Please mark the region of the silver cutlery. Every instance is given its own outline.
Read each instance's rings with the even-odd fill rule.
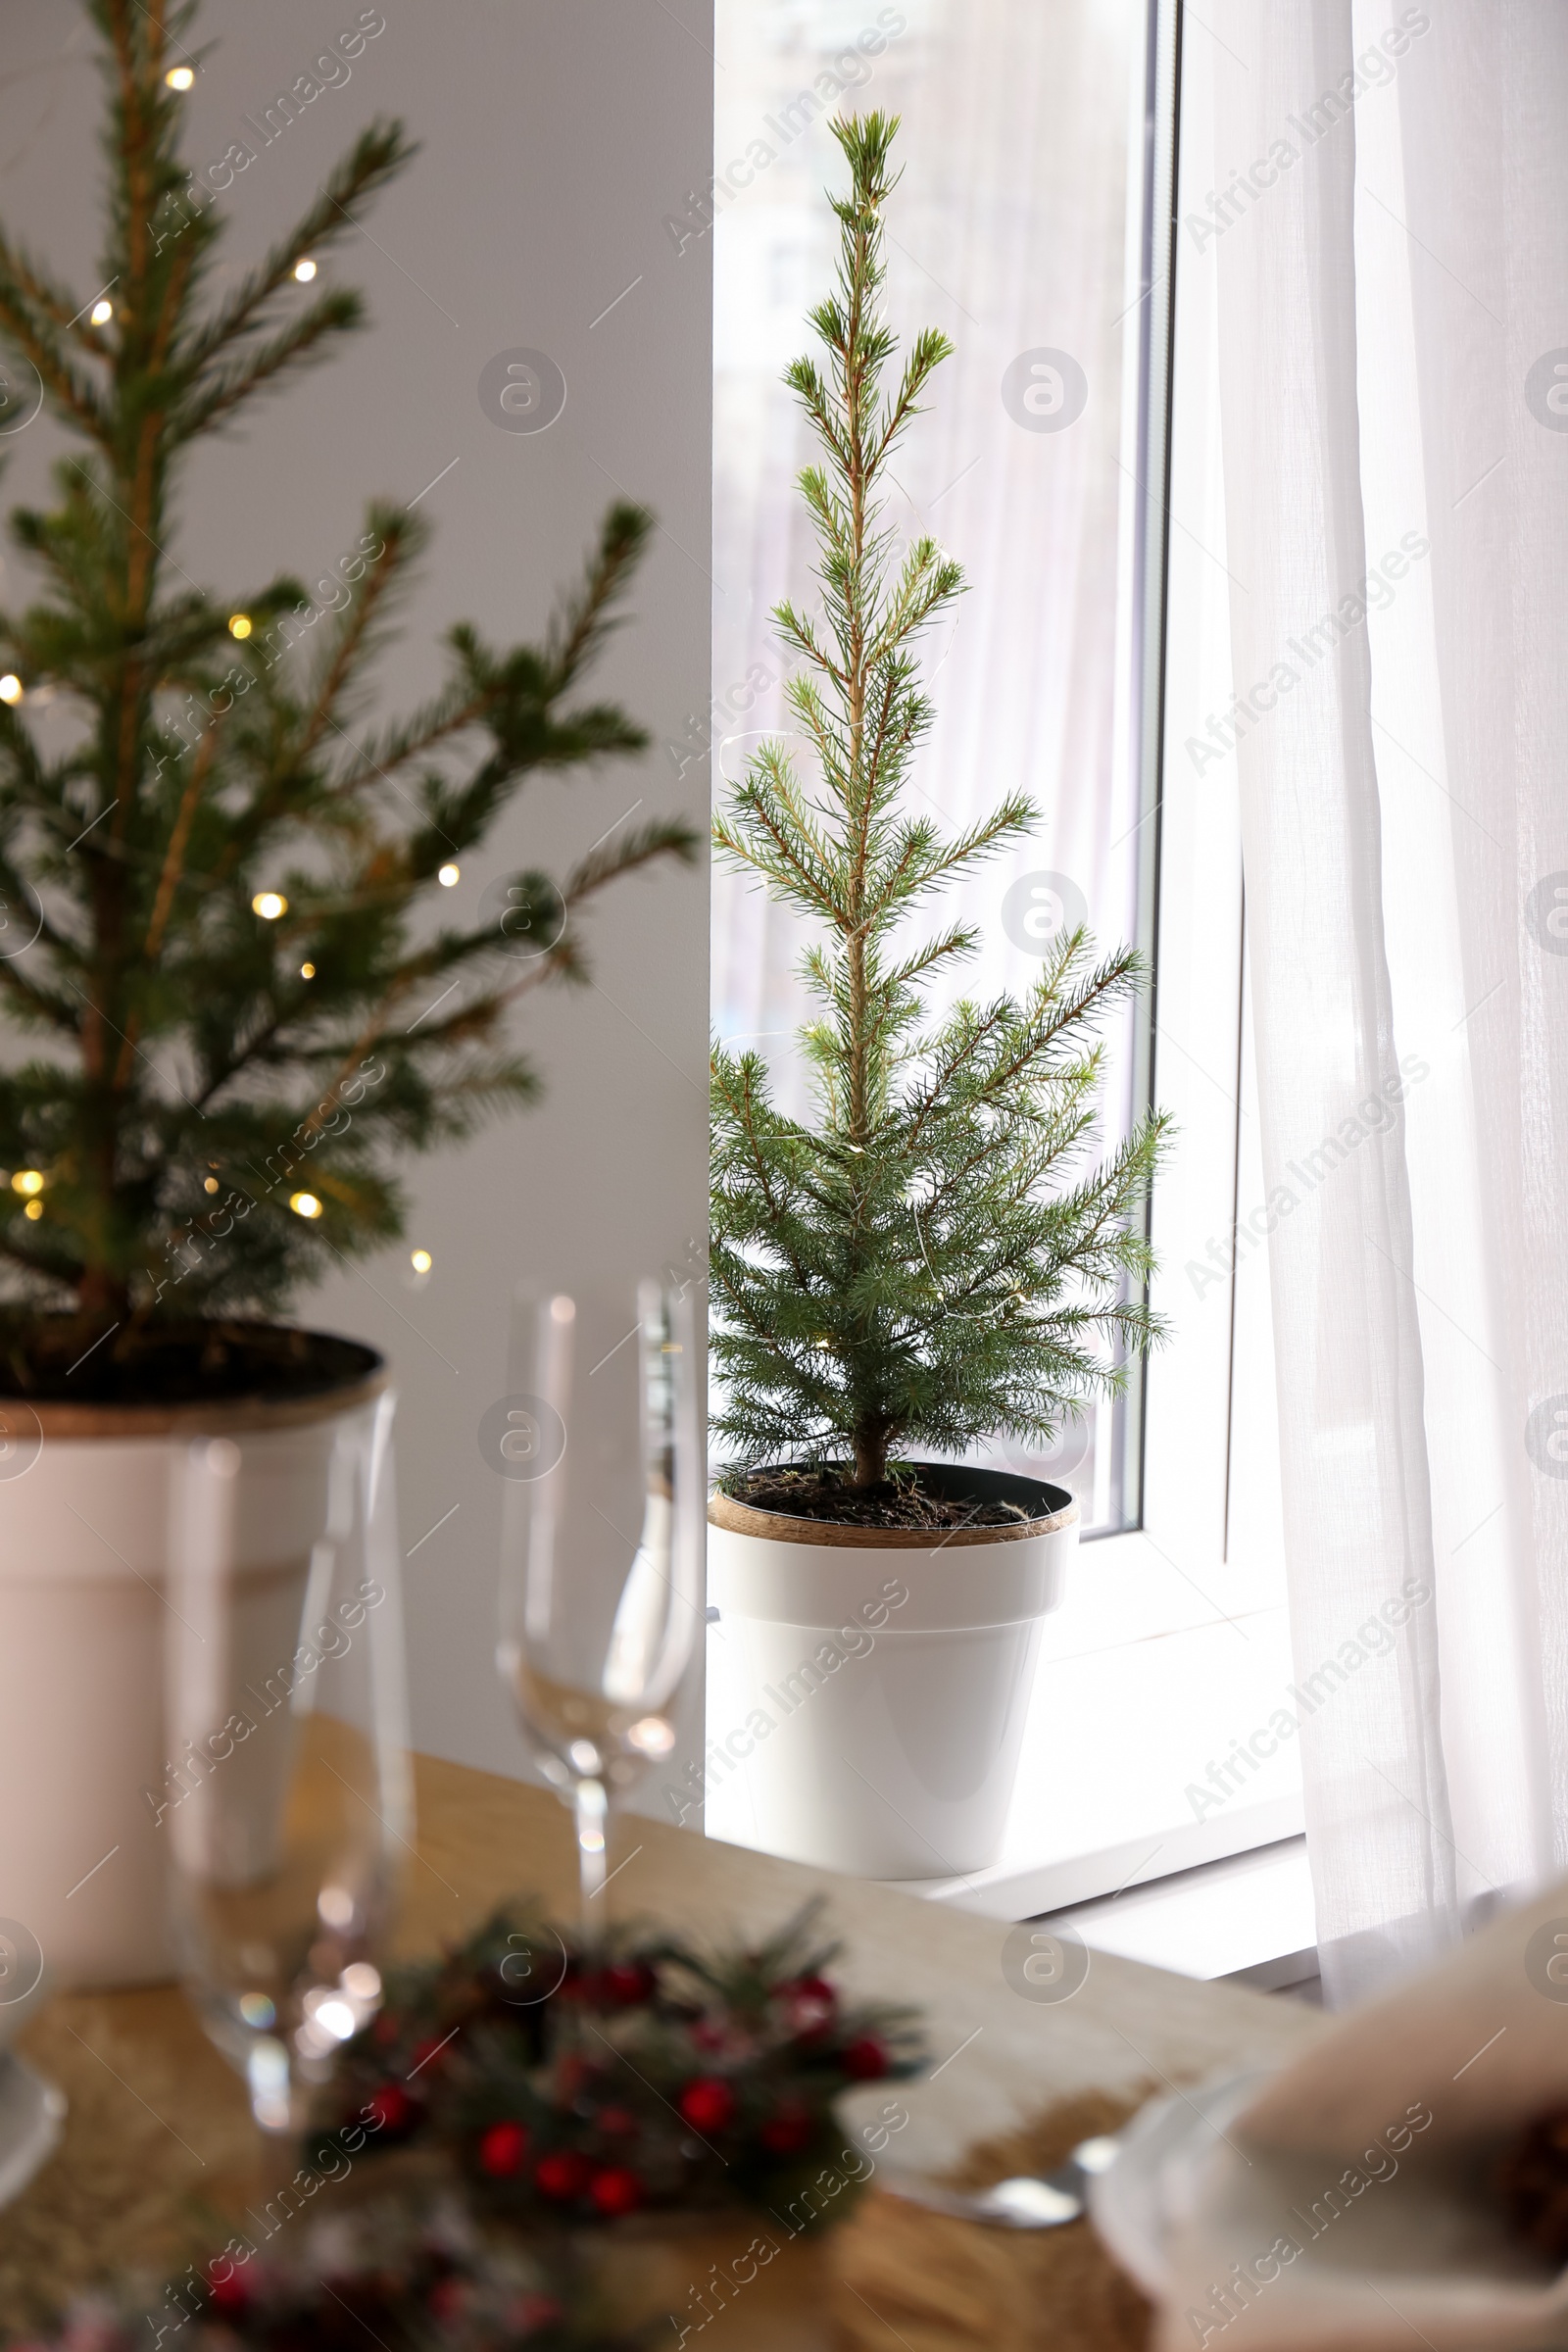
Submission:
[[[1075,2221],[1086,2212],[1090,2178],[1108,2169],[1118,2155],[1119,2141],[1112,2135],[1101,2135],[1079,2142],[1062,2165],[1042,2176],[1014,2175],[974,2193],[949,2188],[920,2175],[879,2170],[877,2182],[887,2193],[954,2217],[1015,2230],[1051,2229]]]

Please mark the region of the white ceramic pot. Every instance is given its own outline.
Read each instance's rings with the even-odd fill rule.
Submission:
[[[898,1879],[949,1877],[984,1868],[998,1857],[1013,1788],[1044,1616],[1059,1602],[1078,1529],[1079,1507],[1066,1491],[1004,1473],[964,1470],[961,1490],[1012,1499],[1038,1515],[1021,1527],[973,1528],[915,1544],[903,1532],[852,1529],[760,1511],[719,1494],[710,1504],[709,1598],[717,1608],[724,1671],[710,1706],[707,1781],[709,1827],[794,1859],[863,1877]]]
[[[358,1372],[324,1393],[277,1401],[255,1399],[177,1408],[0,1402],[0,1924],[18,1922],[36,1942],[52,1983],[103,1986],[153,1983],[171,1975],[166,1887],[170,1767],[164,1723],[165,1596],[174,1462],[195,1435],[226,1436],[241,1449],[235,1501],[236,1568],[269,1596],[256,1621],[274,1648],[300,1620],[311,1554],[327,1528],[330,1469],[339,1429],[384,1386],[385,1371],[371,1350],[337,1344]],[[287,1667],[297,1632],[274,1658],[264,1639],[255,1652],[257,1675]]]

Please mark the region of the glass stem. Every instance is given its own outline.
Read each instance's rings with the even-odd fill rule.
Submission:
[[[580,1917],[585,1947],[604,1927],[603,1912],[595,1913],[592,1906],[606,1885],[606,1862],[609,1805],[605,1783],[596,1779],[579,1779],[575,1786],[575,1824],[579,1862]]]
[[[299,2162],[299,2133],[303,2119],[302,2106],[285,2043],[271,2035],[257,2036],[248,2053],[246,2075],[256,2132],[253,2153],[254,2188],[264,2207],[292,2177]]]

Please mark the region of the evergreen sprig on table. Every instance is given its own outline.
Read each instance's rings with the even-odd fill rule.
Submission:
[[[960,569],[929,536],[902,548],[882,517],[888,468],[950,344],[931,328],[916,335],[890,391],[882,383],[898,348],[881,307],[895,119],[877,112],[832,124],[852,174],[849,194],[832,200],[841,232],[836,292],[809,314],[826,365],[803,357],[786,372],[823,453],[799,480],[817,536],[820,619],[780,604],[774,618],[801,667],[786,689],[791,714],[811,745],[818,782],[808,791],[782,742],[764,744],[714,818],[714,849],[817,930],[802,970],[817,1013],[801,1034],[816,1097],[814,1118],[797,1122],[776,1108],[763,1056],[715,1048],[712,1056],[712,1352],[721,1396],[713,1426],[738,1466],[806,1459],[841,1465],[858,1488],[880,1486],[894,1457],[913,1444],[956,1453],[996,1431],[1045,1447],[1083,1398],[1120,1391],[1132,1359],[1160,1330],[1142,1295],[1152,1264],[1139,1211],[1164,1141],[1165,1119],[1149,1116],[1101,1163],[1082,1173],[1100,1107],[1104,1054],[1092,1033],[1140,981],[1140,959],[1125,949],[1098,961],[1082,929],[1061,938],[1025,998],[963,1004],[940,1022],[927,1014],[928,984],[978,948],[977,929],[954,922],[917,941],[898,934],[954,878],[1024,837],[1039,819],[1027,797],[1009,790],[992,814],[956,836],[906,804],[915,757],[932,720],[913,642],[961,593]]]
[[[465,2213],[449,2201],[430,2210],[393,2204],[301,2219],[283,2253],[231,2236],[224,2251],[167,2283],[160,2297],[105,2289],[75,2302],[54,2336],[15,2343],[14,2352],[145,2352],[167,2343],[185,2352],[360,2352],[374,2343],[385,2352],[629,2352],[651,2345],[650,2329],[625,2330],[606,2316],[604,2291],[563,2246],[486,2245]]]
[[[820,1937],[814,1905],[760,1943],[714,1951],[665,1932],[625,1925],[586,1952],[524,1906],[505,1906],[445,1959],[392,1972],[382,2014],[342,2053],[318,2149],[323,2160],[410,2146],[444,2153],[466,2178],[483,2209],[516,2220],[549,2217],[607,2222],[645,2207],[693,2209],[747,2202],[784,2213],[831,2168],[833,2192],[808,2198],[801,2224],[847,2211],[869,2163],[844,2173],[845,2134],[833,2102],[855,2084],[905,2079],[920,2071],[925,2057],[913,2011],[886,2003],[851,2003],[828,1974],[840,1947]]]
[[[12,535],[42,578],[37,602],[0,614],[0,663],[23,692],[0,710],[0,1004],[42,1050],[0,1073],[0,1297],[30,1308],[74,1307],[87,1325],[276,1309],[294,1287],[400,1233],[401,1198],[389,1155],[464,1136],[489,1111],[527,1099],[537,1082],[502,1033],[508,1003],[545,981],[582,975],[577,909],[620,875],[696,845],[684,823],[662,819],[615,830],[558,883],[533,870],[515,876],[504,920],[442,921],[416,937],[410,919],[423,902],[446,902],[438,871],[479,850],[528,775],[640,750],[646,735],[612,705],[577,699],[617,614],[651,525],[646,513],[619,504],[543,644],[493,648],[468,624],[451,630],[449,682],[410,717],[371,723],[370,671],[425,536],[420,516],[375,505],[355,547],[315,586],[285,575],[214,598],[172,555],[180,487],[192,455],[365,320],[360,294],[326,281],[332,251],[415,152],[397,122],[372,124],[331,172],[294,228],[226,291],[205,292],[222,224],[179,159],[180,97],[165,78],[195,38],[195,6],[90,0],[106,86],[107,220],[96,304],[0,234],[0,336],[81,451],[56,467],[56,504],[13,514]],[[519,941],[540,951],[524,963],[496,953]]]

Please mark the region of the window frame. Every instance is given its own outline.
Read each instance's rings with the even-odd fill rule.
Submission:
[[[1184,1786],[1174,1805],[1159,1723],[1150,1724],[1117,1766],[1104,1763],[1103,1706],[1123,1677],[1148,1690],[1137,1666],[1164,1649],[1173,1687],[1201,1655],[1223,1689],[1237,1642],[1231,1714],[1210,1729],[1220,1754],[1243,1747],[1282,1698],[1289,1654],[1264,1252],[1235,1256],[1237,1212],[1261,1180],[1251,1079],[1241,825],[1233,759],[1196,770],[1186,749],[1231,696],[1212,265],[1181,231],[1212,148],[1206,74],[1183,74],[1187,29],[1182,0],[1151,0],[1144,128],[1143,296],[1138,308],[1139,491],[1143,502],[1132,596],[1132,721],[1141,767],[1140,934],[1152,965],[1134,1099],[1171,1112],[1178,1144],[1151,1198],[1149,1231],[1159,1263],[1149,1297],[1170,1331],[1136,1382],[1137,1513],[1135,1526],[1086,1538],[1073,1575],[1096,1588],[1065,1644],[1049,1620],[1035,1705],[1072,1703],[1052,1667],[1078,1669],[1081,1743],[1099,1748],[1118,1801],[1086,1806],[1083,1838],[1031,1837],[1018,1818],[1050,1790],[1028,1788],[1028,1745],[1004,1858],[967,1880],[919,1881],[917,1891],[998,1916],[1024,1917],[1273,1843],[1304,1827],[1295,1751],[1280,1749],[1273,1771],[1199,1816]],[[1190,1727],[1178,1702],[1164,1728],[1173,1740]]]
[[[1141,108],[1142,197],[1129,225],[1127,421],[1138,476],[1123,504],[1125,758],[1138,765],[1138,932],[1152,971],[1135,1045],[1133,1102],[1170,1111],[1178,1141],[1150,1200],[1149,1232],[1159,1263],[1149,1297],[1170,1332],[1131,1385],[1123,1406],[1134,1524],[1086,1537],[1070,1574],[1068,1604],[1046,1625],[1012,1821],[1000,1862],[966,1877],[909,1882],[909,1890],[1001,1917],[1025,1918],[1293,1837],[1303,1825],[1294,1747],[1209,1804],[1193,1739],[1241,1754],[1280,1697],[1291,1669],[1272,1424],[1273,1374],[1264,1253],[1233,1261],[1238,1201],[1261,1178],[1250,1083],[1241,826],[1233,759],[1195,768],[1186,748],[1231,697],[1211,264],[1180,230],[1212,150],[1206,75],[1185,75],[1183,0],[1150,0]]]

